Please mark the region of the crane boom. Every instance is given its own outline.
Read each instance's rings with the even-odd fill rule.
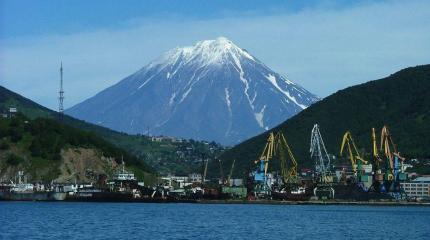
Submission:
[[[222,184],[224,184],[225,181],[224,176],[223,168],[222,164],[222,160],[220,158],[219,161],[220,175]]]
[[[297,182],[297,162],[285,137],[281,131],[279,131],[276,136],[277,147],[276,152],[279,153],[281,169],[281,175],[282,173],[284,183],[293,183]],[[291,164],[290,168],[289,166],[288,168],[287,160],[285,154],[285,149],[288,154]]]
[[[384,126],[381,131],[381,135],[380,150],[383,152],[386,157],[388,162],[389,170],[390,171],[392,172],[393,168],[393,156],[390,145],[390,142],[393,149],[393,152],[397,152],[396,147],[392,141],[388,128],[385,126]]]
[[[403,163],[405,159],[405,158],[401,157],[393,140],[387,126],[384,126],[381,131],[381,139],[380,150],[384,153],[386,160],[386,179],[389,180],[397,179],[398,173],[403,171]]]
[[[260,161],[264,161],[264,174],[267,175],[268,167],[269,162],[271,158],[272,158],[274,154],[275,136],[273,132],[270,133],[266,143],[265,148],[264,148],[262,153],[260,156]],[[254,162],[258,164],[258,160]]]
[[[380,162],[382,161],[378,153],[378,150],[376,137],[375,128],[372,128],[372,147],[373,161],[375,165],[375,169],[377,172],[380,171]]]
[[[259,162],[259,166],[254,176],[255,180],[260,181],[267,182],[267,175],[269,162],[276,154],[280,161],[281,173],[284,183],[296,183],[298,175],[297,174],[297,162],[285,137],[280,130],[276,135],[272,132],[270,133],[265,146],[259,160],[255,161],[257,165]],[[287,163],[287,153],[290,161],[290,163]]]
[[[208,159],[206,159],[205,162],[204,171],[202,181],[203,185],[205,182],[205,181],[207,173],[208,163]]]
[[[348,147],[348,151],[350,162],[351,160],[352,168],[354,174],[357,174],[357,165],[361,165],[361,163],[367,164],[367,161],[362,158],[357,148],[350,132],[348,131],[344,134],[343,138],[340,151],[340,155],[342,156],[346,145]]]
[[[234,158],[230,169],[230,170],[227,180],[227,184],[231,185],[230,184],[230,180],[232,176],[235,163],[235,159]]]

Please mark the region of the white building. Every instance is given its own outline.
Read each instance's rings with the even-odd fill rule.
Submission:
[[[419,198],[430,198],[430,176],[426,176],[424,177],[419,177],[409,182],[403,182],[402,181],[401,186],[406,193],[408,197]]]
[[[192,173],[188,175],[189,181],[193,183],[198,183],[202,182],[202,174],[198,173]]]

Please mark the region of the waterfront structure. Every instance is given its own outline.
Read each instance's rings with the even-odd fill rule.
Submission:
[[[195,183],[201,183],[203,179],[202,174],[198,173],[192,173],[188,175],[188,178],[190,182]]]
[[[408,182],[403,182],[402,181],[401,186],[407,195],[408,197],[417,198],[430,199],[430,176],[422,176]]]

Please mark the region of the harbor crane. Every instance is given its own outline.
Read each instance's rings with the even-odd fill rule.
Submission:
[[[255,164],[258,164],[257,169],[254,173],[254,182],[255,180],[258,184],[257,189],[258,187],[260,192],[268,193],[269,186],[268,185],[267,178],[267,174],[269,163],[269,162],[272,158],[274,154],[275,139],[275,135],[271,132],[270,132],[265,146],[260,156],[259,160],[255,160]]]
[[[382,160],[380,156],[379,155],[377,144],[376,134],[375,132],[375,128],[372,128],[372,151],[373,161],[375,168],[375,172],[374,179],[377,181],[382,181],[383,179],[381,168],[381,164]]]
[[[225,184],[224,172],[223,169],[222,161],[220,158],[219,160],[220,176],[221,183],[224,184]]]
[[[405,175],[400,173],[402,173],[403,165],[405,158],[400,155],[394,142],[389,131],[387,126],[384,126],[381,131],[380,151],[384,153],[386,161],[386,165],[385,180],[397,180],[398,178],[402,178],[399,180],[405,180]]]
[[[332,187],[333,179],[332,173],[330,167],[330,158],[328,154],[322,137],[319,128],[319,124],[314,124],[311,134],[310,151],[311,158],[315,160],[315,167],[317,180],[317,184],[313,191],[315,196],[319,199],[326,198],[334,198],[335,192],[334,188]]]
[[[330,167],[330,158],[328,154],[322,137],[319,128],[319,124],[314,124],[311,134],[310,152],[311,158],[315,159],[315,168],[318,178],[319,182],[324,183],[328,183],[333,181],[331,172]]]
[[[352,170],[355,176],[357,176],[357,179],[360,181],[362,173],[362,166],[361,168],[362,163],[367,164],[367,161],[363,159],[360,153],[357,148],[350,132],[351,131],[347,131],[344,135],[343,138],[340,151],[340,156],[342,156],[346,145],[347,147],[350,162],[351,160]]]
[[[227,184],[230,186],[231,185],[230,182],[232,176],[235,163],[235,159],[234,158],[230,169],[230,170],[229,174],[227,178]]]
[[[254,173],[254,181],[264,183],[264,186],[268,186],[267,179],[268,174],[267,173],[269,165],[270,160],[275,156],[279,158],[282,178],[284,184],[288,184],[297,183],[297,162],[285,137],[283,133],[279,131],[276,135],[272,132],[270,133],[265,146],[259,160],[255,161],[255,164],[258,164],[257,170]],[[286,159],[288,154],[289,161]]]
[[[297,162],[285,137],[281,131],[280,131],[276,134],[275,139],[276,143],[275,148],[275,153],[280,156],[279,157],[280,162],[281,174],[282,175],[284,184],[296,184],[298,181],[297,166]],[[288,164],[286,154],[287,152],[290,160],[290,164]]]

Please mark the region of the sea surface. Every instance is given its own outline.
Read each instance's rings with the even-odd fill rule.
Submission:
[[[205,204],[178,204],[118,203],[78,203],[56,202],[0,202],[0,239],[157,239],[314,239],[430,239],[430,207],[404,206],[343,206],[295,205]]]

